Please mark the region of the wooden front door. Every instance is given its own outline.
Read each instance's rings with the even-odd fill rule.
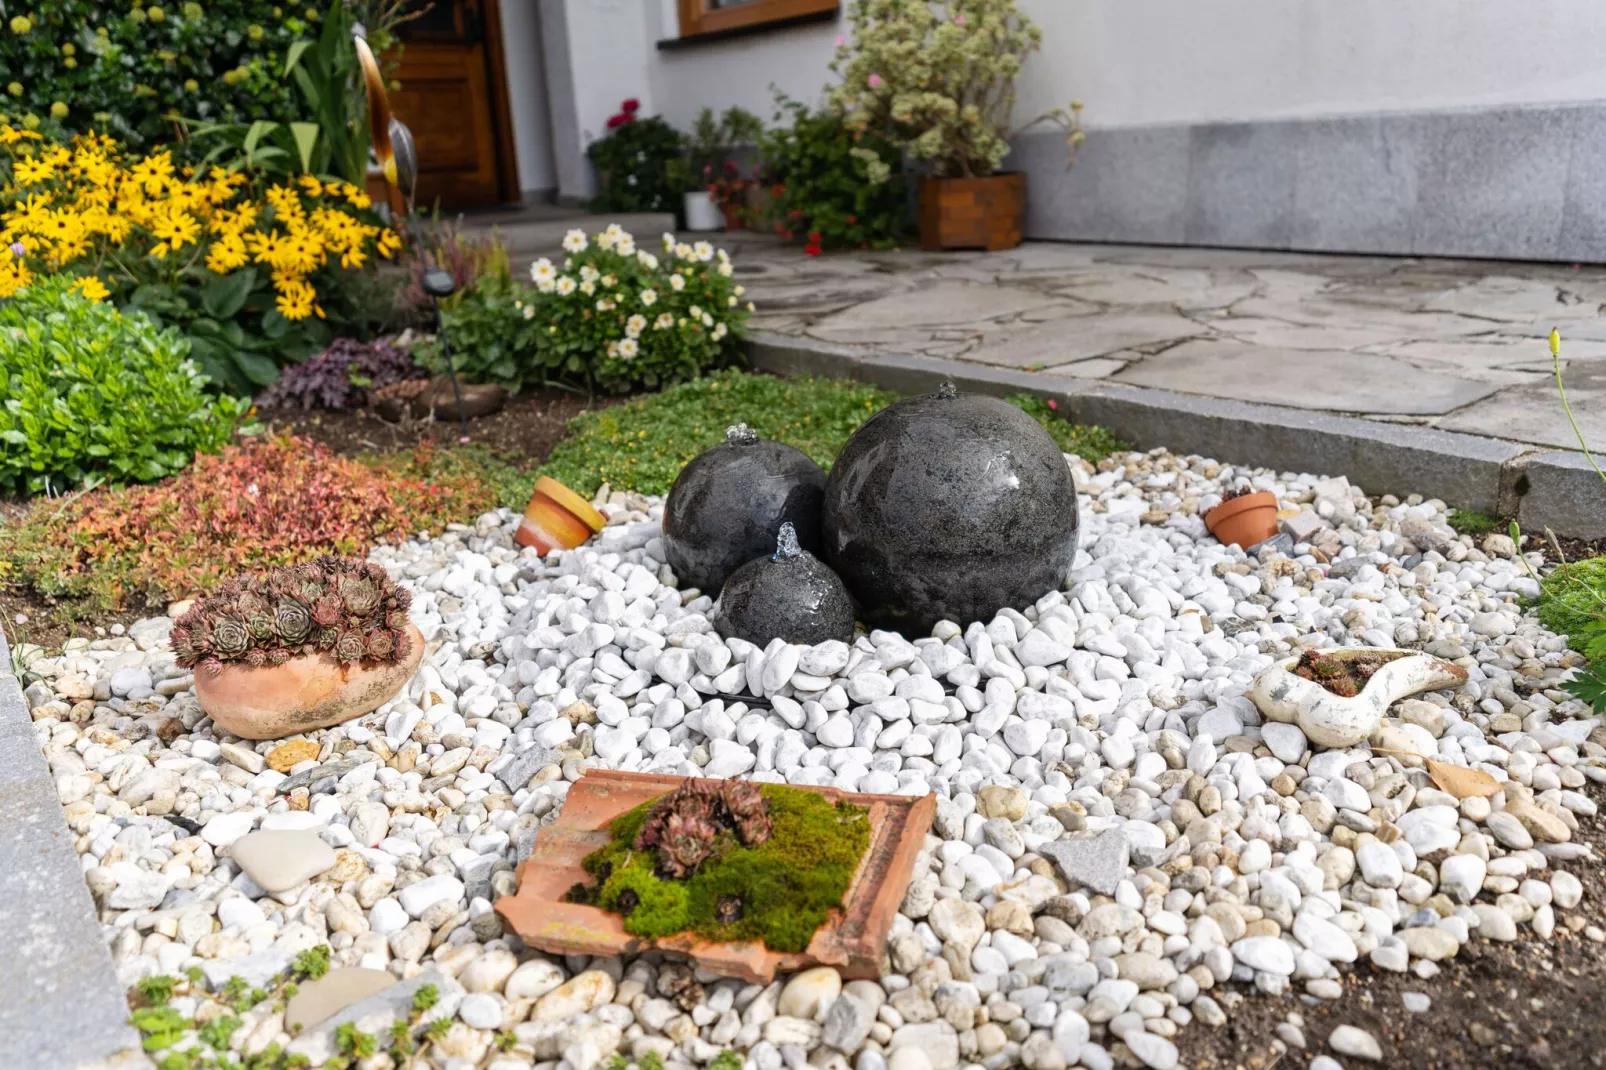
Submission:
[[[405,47],[396,77],[401,87],[390,95],[394,112],[413,132],[420,160],[416,202],[422,211],[436,205],[451,209],[495,205],[519,200],[502,60],[497,0],[415,0],[420,13],[399,29]]]

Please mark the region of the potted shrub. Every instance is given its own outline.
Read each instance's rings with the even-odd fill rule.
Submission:
[[[1247,486],[1226,492],[1220,504],[1205,512],[1204,519],[1209,532],[1224,544],[1236,545],[1247,549],[1277,534],[1277,497],[1270,491],[1254,492]]]
[[[1009,125],[1015,101],[1014,83],[1026,55],[1040,47],[1041,30],[1007,0],[857,0],[850,12],[852,39],[839,38],[831,69],[843,79],[830,93],[831,104],[852,128],[881,133],[928,171],[918,187],[918,218],[923,249],[978,247],[994,250],[1014,247],[1022,241],[1025,209],[1025,174],[999,171],[1013,135],[1042,121],[1055,121],[1065,129],[1070,149],[1080,142],[1079,103],[1045,113],[1016,128]]]
[[[360,559],[325,556],[311,563],[278,568],[265,575],[225,582],[215,593],[201,599],[175,623],[169,640],[178,665],[194,670],[195,692],[202,708],[222,728],[245,739],[271,739],[336,724],[373,710],[393,697],[414,672],[424,652],[423,636],[407,617],[411,592],[390,580],[383,568]]]
[[[687,188],[684,198],[687,230],[708,231],[739,228],[736,211],[745,199],[746,182],[732,156],[740,145],[755,143],[762,132],[762,123],[755,115],[739,107],[732,107],[717,118],[711,108],[704,108],[685,139]]]
[[[599,191],[585,206],[594,213],[674,212],[678,215],[684,210],[677,195],[685,186],[680,136],[662,117],[641,117],[639,101],[628,98],[607,122],[608,134],[588,144],[587,154],[596,171]]]

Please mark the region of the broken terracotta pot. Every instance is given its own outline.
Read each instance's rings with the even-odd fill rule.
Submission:
[[[593,880],[581,864],[586,857],[609,842],[608,824],[619,816],[678,787],[687,777],[598,770],[587,773],[567,792],[558,821],[539,830],[531,855],[519,866],[517,894],[499,899],[494,909],[528,946],[554,954],[629,955],[655,950],[691,957],[703,969],[755,983],[768,983],[777,973],[821,965],[837,967],[845,978],[877,978],[892,922],[901,904],[936,809],[936,798],[850,793],[831,788],[798,787],[822,795],[833,803],[844,801],[867,808],[871,826],[870,843],[847,891],[844,908],[818,929],[805,952],[775,952],[756,942],[710,942],[687,933],[656,939],[626,933],[622,917],[595,907],[565,901],[572,885]],[[720,780],[699,780],[717,786]]]
[[[1334,693],[1319,683],[1294,674],[1300,657],[1286,658],[1263,671],[1254,681],[1248,696],[1268,720],[1297,724],[1311,742],[1328,747],[1348,747],[1366,739],[1393,702],[1419,692],[1460,686],[1468,680],[1467,669],[1451,662],[1414,651],[1356,647],[1320,651],[1324,656],[1342,659],[1365,653],[1386,655],[1394,658],[1377,669],[1358,694],[1347,698]]]
[[[533,547],[543,556],[555,549],[572,549],[584,543],[606,525],[606,518],[579,495],[557,480],[543,476],[535,482],[531,499],[513,539],[518,545]]]
[[[296,656],[279,666],[250,666],[242,662],[225,663],[217,674],[197,670],[194,677],[195,694],[204,712],[225,730],[243,739],[274,739],[337,724],[369,712],[391,699],[413,675],[424,653],[425,642],[417,627],[408,623],[409,655],[404,661],[343,663],[326,654]]]

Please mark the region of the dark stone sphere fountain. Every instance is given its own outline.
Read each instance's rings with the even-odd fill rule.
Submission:
[[[761,439],[743,424],[729,428],[726,441],[699,454],[680,471],[666,499],[663,522],[665,555],[680,584],[714,595],[739,566],[773,552],[775,535],[783,522],[792,522],[803,549],[819,551],[820,512],[826,475],[812,459],[790,445]]]
[[[840,577],[814,555],[802,549],[791,522],[781,524],[774,554],[747,562],[732,573],[722,590],[713,622],[721,636],[741,638],[762,647],[777,637],[796,644],[818,644],[833,639],[848,642],[853,638],[854,618],[852,601]]]
[[[846,443],[827,482],[823,521],[824,557],[845,580],[867,622],[914,637],[927,636],[935,623],[945,619],[960,624],[990,620],[1001,607],[1023,608],[1062,583],[1077,548],[1078,508],[1073,477],[1056,442],[1035,420],[1010,403],[980,395],[959,395],[947,381],[938,393],[899,400],[867,421]]]

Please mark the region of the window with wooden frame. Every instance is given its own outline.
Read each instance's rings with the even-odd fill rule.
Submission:
[[[774,23],[784,23],[820,17],[828,17],[839,9],[841,0],[678,0],[679,36],[683,38],[748,30]]]

